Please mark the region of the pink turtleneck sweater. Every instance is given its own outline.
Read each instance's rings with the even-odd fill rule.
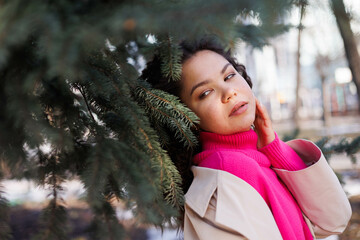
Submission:
[[[279,139],[277,135],[274,141],[261,149],[257,149],[257,134],[252,130],[231,135],[222,135],[206,132],[200,133],[200,140],[202,144],[203,151],[195,156],[193,160],[196,165],[204,167],[226,171],[242,179],[252,186],[263,198],[269,207],[273,215],[282,236],[284,240],[314,239],[302,215],[302,213],[296,201],[282,181],[277,176],[271,167],[293,171],[306,168],[306,166],[297,154],[287,145]]]

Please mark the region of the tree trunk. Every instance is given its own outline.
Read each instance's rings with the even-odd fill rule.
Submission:
[[[326,70],[324,69],[327,69],[329,65],[329,59],[327,56],[323,56],[319,54],[316,58],[316,68],[320,77],[321,81],[321,85],[322,101],[323,111],[322,118],[324,127],[330,126],[329,125],[329,121],[331,117],[330,110],[330,102],[327,89],[326,88],[325,79],[326,81]]]
[[[297,52],[296,81],[296,101],[294,117],[295,123],[296,128],[299,129],[300,127],[300,121],[299,110],[301,106],[300,92],[301,84],[301,66],[300,62],[301,52],[301,35],[303,27],[302,25],[302,21],[305,13],[305,9],[306,5],[301,3],[300,8],[300,17],[298,31],[298,35]]]
[[[358,100],[358,109],[360,112],[360,58],[356,43],[355,38],[350,25],[350,20],[349,16],[346,12],[345,7],[343,0],[330,0],[331,4],[332,10],[336,19],[337,25],[343,40],[346,56],[348,61],[349,67],[352,73],[353,81],[355,84],[357,90]]]

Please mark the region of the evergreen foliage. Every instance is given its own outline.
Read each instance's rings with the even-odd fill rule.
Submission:
[[[332,155],[334,154],[345,153],[348,158],[355,164],[357,163],[357,159],[355,155],[355,154],[360,152],[360,136],[359,136],[352,138],[348,137],[344,137],[339,140],[335,141],[330,137],[323,137],[314,143],[321,149],[321,150],[327,160],[330,160]],[[295,130],[289,133],[284,135],[282,138],[283,141],[289,141],[298,137],[300,133],[300,129],[296,128]]]
[[[169,36],[163,39],[159,39],[159,47],[160,45],[159,51],[161,56],[162,62],[161,71],[162,69],[162,75],[167,77],[170,81],[179,81],[181,76],[181,53],[178,47],[172,38],[172,37]]]
[[[65,207],[61,205],[57,202],[56,198],[55,198],[50,201],[48,205],[43,211],[41,218],[42,223],[44,227],[43,228],[37,235],[32,238],[35,240],[45,240],[49,239],[60,240],[64,240],[68,239],[66,233],[67,233],[66,218],[66,212]]]
[[[358,136],[351,139],[352,138],[342,138],[339,142],[333,143],[329,143],[330,138],[329,137],[325,137],[316,142],[317,146],[321,149],[324,155],[327,159],[330,159],[332,154],[339,153],[345,153],[350,159],[353,164],[357,164],[357,159],[355,155],[356,153],[360,152],[360,136]]]
[[[11,239],[11,230],[8,224],[9,220],[9,212],[8,201],[1,195],[3,195],[3,191],[0,191],[0,239],[5,239],[3,240],[10,239]],[[2,186],[0,186],[0,189],[2,189]]]
[[[84,1],[2,0],[0,4],[0,157],[2,178],[25,178],[34,180],[42,187],[49,190],[49,202],[42,215],[42,230],[33,238],[38,239],[67,239],[66,206],[61,198],[63,181],[77,177],[84,184],[86,191],[86,200],[94,215],[93,221],[89,231],[94,239],[124,239],[127,233],[117,220],[113,204],[115,200],[124,202],[139,222],[154,224],[160,226],[171,221],[183,207],[183,189],[185,184],[179,173],[181,163],[197,146],[196,129],[197,117],[172,95],[151,88],[149,84],[138,78],[144,60],[150,60],[154,52],[159,52],[162,58],[162,71],[172,82],[180,79],[180,54],[177,44],[184,36],[189,39],[208,34],[217,34],[225,42],[234,43],[234,39],[240,38],[258,47],[267,43],[267,38],[285,31],[288,27],[281,22],[281,18],[295,1],[286,0],[166,1],[137,0],[133,1],[93,0]],[[0,239],[11,239],[10,227],[6,224],[8,214],[7,200],[0,196]],[[257,19],[257,23],[248,22],[249,17]]]

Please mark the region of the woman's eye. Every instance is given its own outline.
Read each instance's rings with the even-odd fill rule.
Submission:
[[[224,80],[225,81],[226,81],[233,77],[234,76],[236,75],[234,73],[230,73],[232,74],[227,75]]]
[[[199,97],[201,99],[205,98],[206,96],[210,94],[211,90],[207,90],[203,92]]]

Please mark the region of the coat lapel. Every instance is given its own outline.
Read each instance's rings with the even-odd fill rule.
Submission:
[[[225,171],[199,167],[193,167],[194,177],[194,182],[186,195],[186,204],[195,211],[200,217],[204,216],[209,204],[211,198],[216,198],[216,212],[214,221],[218,224],[226,227],[244,236],[249,239],[270,239],[277,240],[282,238],[271,212],[264,200],[250,185],[241,179]]]

